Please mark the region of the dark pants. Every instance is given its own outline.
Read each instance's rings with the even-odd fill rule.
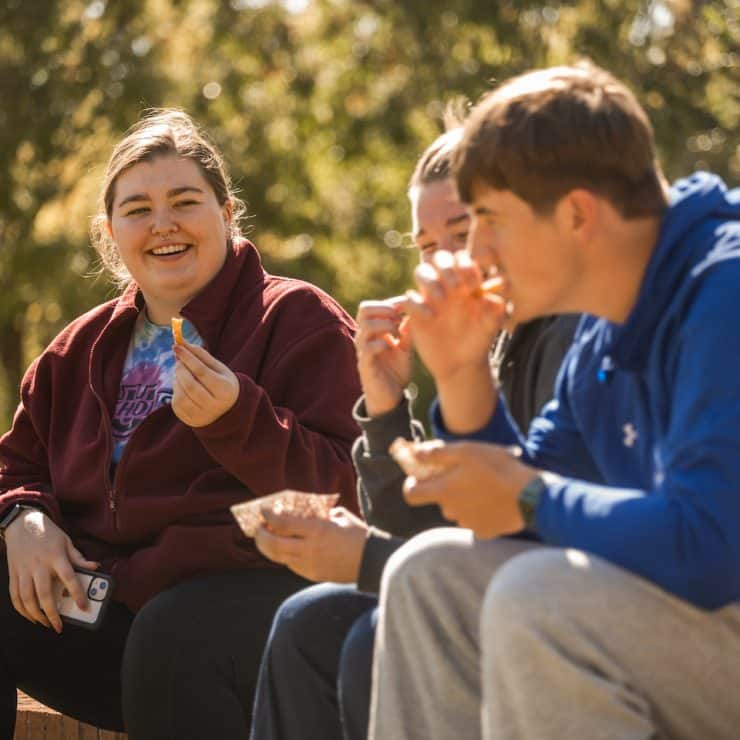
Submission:
[[[377,598],[357,591],[354,586],[321,584],[299,592],[286,601],[278,611],[263,657],[254,711],[251,740],[304,740],[309,737],[327,740],[365,740],[367,734]]]
[[[13,739],[16,707],[16,687],[68,716],[107,729],[128,732],[132,740],[247,738],[259,663],[275,611],[285,598],[308,582],[287,571],[268,568],[217,573],[184,582],[154,597],[135,616],[120,604],[112,603],[98,632],[65,624],[61,635],[26,620],[15,611],[8,596],[7,567],[3,559],[0,586],[0,740]]]

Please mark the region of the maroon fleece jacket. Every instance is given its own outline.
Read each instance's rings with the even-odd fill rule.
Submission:
[[[355,477],[349,449],[358,432],[350,410],[360,391],[354,356],[352,319],[329,296],[310,284],[265,273],[254,245],[244,240],[233,246],[220,273],[181,311],[196,327],[210,353],[229,366],[239,379],[240,391],[236,404],[208,427],[192,428],[178,420],[168,405],[155,410],[135,429],[111,478],[111,422],[131,333],[144,300],[134,284],[119,298],[91,310],[68,325],[28,370],[21,385],[21,400],[11,430],[0,439],[0,517],[16,501],[40,506],[65,530],[86,557],[102,561],[102,569],[115,577],[115,598],[135,611],[160,591],[190,576],[214,570],[263,567],[268,563],[236,526],[227,508],[233,503],[286,488],[341,494],[341,503],[356,511]]]

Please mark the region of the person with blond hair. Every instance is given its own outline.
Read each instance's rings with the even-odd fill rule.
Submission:
[[[241,209],[218,151],[186,113],[162,109],[145,115],[116,146],[106,171],[94,236],[102,261],[124,288],[119,296],[73,320],[30,367],[21,384],[21,400],[11,430],[0,439],[0,531],[6,544],[2,567],[8,588],[0,588],[0,738],[13,737],[16,687],[74,718],[112,730],[126,730],[132,739],[246,738],[259,662],[273,615],[282,600],[306,584],[305,580],[268,562],[239,530],[229,511],[229,505],[286,488],[339,493],[343,505],[353,508],[355,479],[349,450],[358,430],[350,411],[360,391],[354,360],[354,322],[328,295],[306,282],[268,275],[256,247],[239,233]],[[113,577],[113,600],[97,632],[62,624],[54,594],[63,585],[82,609],[87,602],[73,568],[95,569]],[[171,318],[183,319],[184,344],[173,344]]]

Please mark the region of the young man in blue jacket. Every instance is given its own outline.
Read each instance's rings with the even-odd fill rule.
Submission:
[[[447,518],[470,530],[438,530],[419,535],[393,556],[383,578],[369,738],[373,740],[465,738],[732,738],[740,725],[740,707],[734,693],[740,681],[740,299],[740,190],[728,191],[719,178],[700,172],[666,190],[657,164],[650,122],[629,89],[606,72],[591,65],[540,70],[510,81],[484,99],[470,115],[455,166],[457,187],[474,214],[468,255],[418,276],[418,290],[407,306],[414,343],[438,384],[437,431],[449,444],[420,450],[419,459],[437,472],[424,480],[406,479],[408,503],[438,504]],[[555,398],[522,438],[485,370],[485,350],[501,324],[562,312],[587,312],[561,371]],[[483,294],[480,281],[496,272],[508,286],[504,297]],[[535,530],[545,546],[497,537],[525,527]]]

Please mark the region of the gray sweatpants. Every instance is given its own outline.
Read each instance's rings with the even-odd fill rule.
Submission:
[[[628,739],[719,740],[740,738],[740,604],[709,612],[697,609],[632,574],[589,554],[513,540],[476,541],[468,530],[437,529],[417,536],[395,554],[384,571],[376,646],[369,740],[452,740]]]

